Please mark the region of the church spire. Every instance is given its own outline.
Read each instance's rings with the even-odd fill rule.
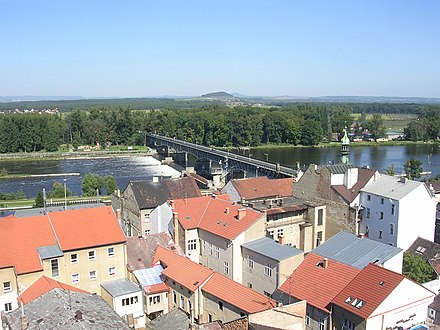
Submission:
[[[349,147],[350,141],[347,134],[347,130],[345,127],[344,131],[344,135],[342,139],[341,140],[341,163],[344,164],[349,164],[349,152],[350,154]]]

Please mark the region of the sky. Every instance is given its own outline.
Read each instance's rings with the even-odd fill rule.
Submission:
[[[168,95],[195,96],[216,91],[264,96],[367,96],[440,97],[440,1],[436,0],[330,0],[234,0],[155,0],[126,1],[102,0],[0,0],[0,96],[21,96],[26,95],[104,97],[148,97]]]

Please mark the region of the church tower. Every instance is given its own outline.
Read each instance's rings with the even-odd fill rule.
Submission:
[[[350,154],[349,147],[350,141],[347,135],[347,131],[345,128],[343,137],[341,140],[341,163],[344,164],[349,164],[349,152]]]

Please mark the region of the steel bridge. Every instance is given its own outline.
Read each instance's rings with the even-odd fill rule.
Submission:
[[[208,159],[221,165],[224,171],[227,172],[232,169],[237,169],[245,171],[250,176],[267,176],[271,178],[293,177],[297,177],[297,171],[289,167],[282,166],[278,163],[274,163],[253,158],[239,155],[225,151],[218,150],[213,148],[184,141],[151,133],[147,133],[147,137],[148,145],[153,148],[160,146],[167,146],[174,149],[177,152],[184,152],[192,154],[198,159]]]

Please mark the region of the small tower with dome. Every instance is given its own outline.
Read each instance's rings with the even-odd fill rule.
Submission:
[[[350,141],[347,134],[347,129],[345,129],[343,138],[341,140],[341,163],[344,164],[349,164],[349,154],[350,152],[349,147]]]

